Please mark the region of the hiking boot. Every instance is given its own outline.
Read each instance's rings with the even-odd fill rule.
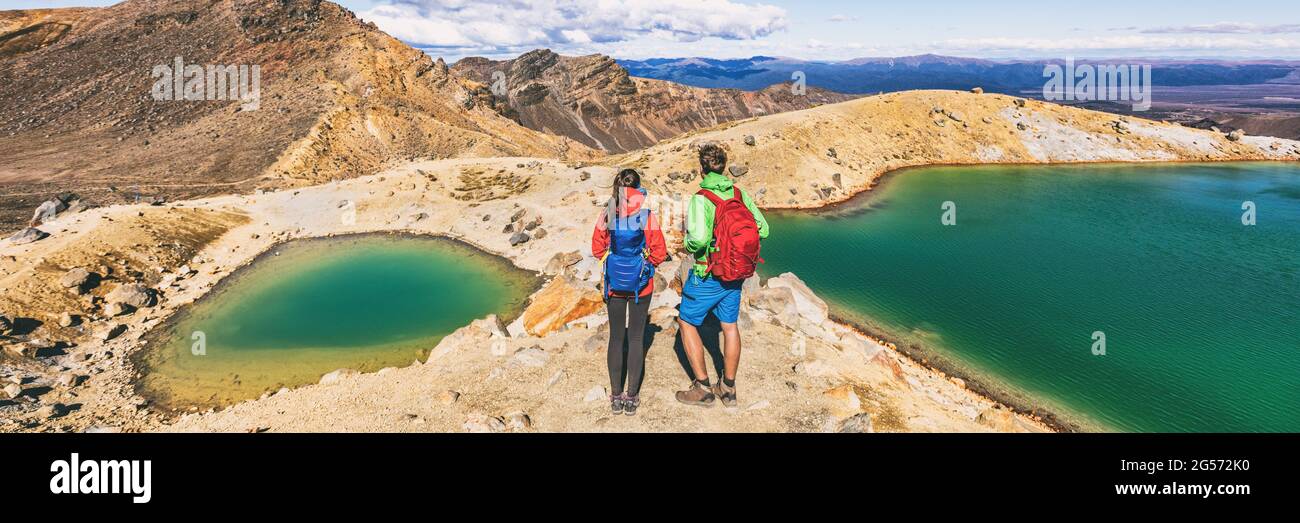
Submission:
[[[737,405],[736,388],[726,386],[720,379],[718,382],[712,385],[712,393],[722,402],[725,407],[734,407]]]
[[[621,395],[612,395],[610,399],[611,411],[613,415],[622,414],[625,410],[626,406],[624,396],[620,394]]]
[[[623,402],[624,414],[631,416],[635,415],[640,403],[639,396],[632,396],[624,395]]]
[[[688,390],[676,392],[675,396],[678,401],[685,404],[695,406],[711,406],[715,400],[715,396],[709,389],[698,381],[694,381]]]

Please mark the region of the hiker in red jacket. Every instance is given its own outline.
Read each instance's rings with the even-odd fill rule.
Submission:
[[[604,263],[603,291],[609,316],[610,335],[607,358],[611,387],[611,409],[614,414],[634,415],[639,405],[639,390],[643,379],[645,356],[644,335],[654,288],[654,269],[667,258],[665,241],[656,218],[644,205],[647,192],[641,188],[639,173],[632,169],[624,169],[615,176],[611,200],[595,225],[592,237],[592,254]]]

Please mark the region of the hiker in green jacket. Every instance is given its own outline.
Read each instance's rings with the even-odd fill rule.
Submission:
[[[694,376],[690,389],[676,393],[676,398],[682,403],[699,406],[710,406],[716,397],[729,407],[736,404],[736,377],[741,351],[740,333],[737,325],[743,281],[747,274],[752,275],[753,263],[757,262],[757,241],[751,245],[754,259],[749,261],[744,274],[729,282],[718,275],[727,273],[711,263],[710,254],[719,252],[719,246],[715,240],[715,226],[718,219],[718,206],[733,198],[738,190],[744,206],[753,217],[742,216],[748,235],[753,235],[753,226],[757,227],[757,239],[768,238],[770,226],[747,192],[733,187],[733,181],[723,174],[727,161],[725,150],[711,143],[700,148],[699,155],[703,178],[700,187],[713,195],[699,194],[692,196],[688,209],[685,248],[693,255],[695,262],[683,287],[679,315],[680,335]],[[705,350],[698,328],[710,312],[720,321],[724,337],[724,374],[717,383],[711,385],[705,361]],[[734,210],[744,215],[736,206]]]

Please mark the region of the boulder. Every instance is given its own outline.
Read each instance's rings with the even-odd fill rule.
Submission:
[[[322,376],[318,383],[322,385],[331,385],[336,384],[347,378],[355,376],[360,374],[357,370],[344,368],[342,369],[338,369]]]
[[[829,389],[823,393],[831,402],[831,414],[837,418],[849,418],[862,412],[862,407],[861,400],[854,389],[852,385],[846,384]]]
[[[120,303],[109,303],[104,308],[104,314],[108,317],[115,317],[132,312],[135,309],[128,305]]]
[[[33,227],[52,220],[60,213],[67,209],[67,204],[58,198],[46,201],[37,207],[30,222]]]
[[[742,177],[746,175],[749,171],[749,167],[742,165],[733,165],[728,168],[729,174],[733,177]]]
[[[769,314],[779,322],[789,327],[797,327],[798,314],[793,291],[786,287],[768,287],[760,289],[756,292],[750,293],[749,302],[752,307],[765,312]]]
[[[604,303],[600,294],[594,287],[566,274],[554,278],[533,296],[529,305],[520,318],[525,332],[532,335],[542,337],[558,330],[571,321],[591,315],[604,307]]]
[[[582,261],[583,257],[579,251],[573,251],[566,253],[556,253],[548,262],[543,271],[546,274],[555,275],[560,273]]]
[[[814,324],[821,324],[829,318],[828,305],[818,297],[798,277],[791,273],[785,273],[767,281],[768,288],[789,288],[792,292],[795,306],[799,316]]]
[[[673,308],[675,309],[681,302],[681,297],[676,291],[671,288],[667,288],[661,292],[655,294],[652,299],[653,299],[652,306],[657,309],[665,307]]]
[[[75,373],[68,372],[59,375],[56,381],[61,385],[67,388],[75,387],[81,383],[85,378],[85,376],[75,374]]]
[[[509,240],[510,246],[516,246],[528,242],[531,238],[527,233],[521,232],[516,232],[510,236]]]
[[[1241,129],[1237,129],[1227,134],[1227,138],[1231,141],[1236,142],[1241,140],[1245,136],[1245,132]]]
[[[31,243],[45,238],[49,236],[47,233],[33,227],[29,227],[19,231],[8,238],[11,243],[15,245],[19,245]]]
[[[762,287],[758,275],[755,275],[742,282],[742,293],[741,295],[742,305],[748,305],[755,293],[759,292]]]
[[[22,395],[24,391],[23,387],[18,384],[8,384],[2,389],[6,396],[11,399],[15,399]]]
[[[115,339],[127,330],[127,326],[124,324],[113,324],[95,334],[95,337],[102,341],[109,341]]]
[[[105,300],[109,303],[116,303],[128,305],[136,309],[153,306],[155,302],[155,298],[154,291],[140,284],[128,283],[119,286],[105,296]]]
[[[60,403],[51,403],[53,404],[46,405],[40,408],[36,412],[36,417],[43,419],[48,419],[63,416],[67,411],[67,407]]]
[[[984,92],[983,88],[981,87],[975,87],[971,89],[971,92],[975,94],[983,94]]]
[[[461,348],[480,346],[496,341],[504,341],[506,337],[497,315],[490,315],[485,318],[471,322],[468,326],[463,327],[442,338],[430,353],[425,363],[431,363]]]
[[[60,284],[63,288],[74,289],[80,294],[93,287],[99,282],[99,275],[84,268],[74,268],[63,275],[60,279]]]
[[[464,431],[472,433],[496,433],[504,431],[506,427],[505,423],[499,418],[476,413],[469,416],[463,425]]]
[[[504,417],[504,423],[509,430],[516,431],[529,430],[532,426],[532,421],[529,415],[521,411],[517,411],[506,414]]]
[[[754,136],[750,135],[746,135],[744,138],[744,144],[748,146],[755,146],[756,144],[756,140]]]
[[[57,321],[59,326],[65,328],[70,327],[76,323],[76,318],[71,314],[67,312],[62,312],[58,317]]]
[[[848,418],[840,423],[838,432],[843,433],[871,433],[874,431],[870,414],[866,413],[859,413]]]
[[[13,330],[13,324],[12,320],[8,317],[0,313],[0,335],[6,335],[10,334]]]

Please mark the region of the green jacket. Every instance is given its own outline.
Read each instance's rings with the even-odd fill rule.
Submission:
[[[685,248],[696,257],[695,274],[702,278],[708,276],[707,255],[717,249],[712,245],[715,214],[715,206],[707,197],[696,194],[691,197],[687,215],[687,232],[685,240]],[[733,197],[733,184],[732,180],[718,173],[707,173],[699,186],[725,200]],[[741,197],[744,204],[753,215],[757,223],[760,239],[766,239],[769,235],[769,226],[762,213],[753,202],[748,193],[742,190]]]

